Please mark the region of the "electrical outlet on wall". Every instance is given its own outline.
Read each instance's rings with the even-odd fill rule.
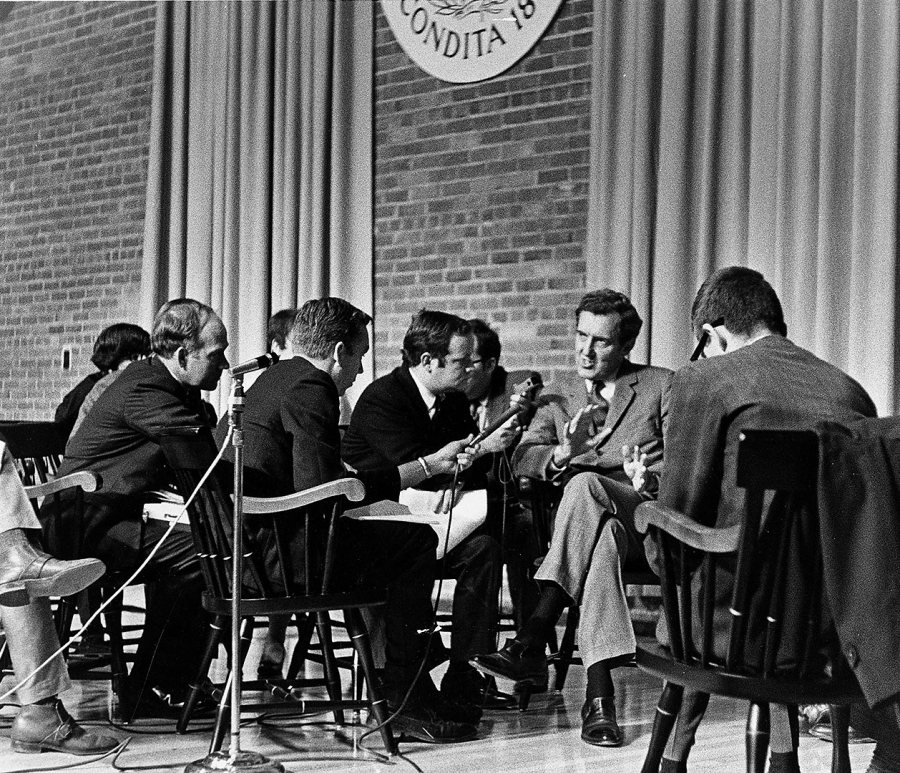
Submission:
[[[66,346],[62,348],[61,359],[61,367],[63,371],[67,371],[71,369],[72,365],[72,351],[71,346]]]

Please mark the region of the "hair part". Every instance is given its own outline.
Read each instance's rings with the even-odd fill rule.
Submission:
[[[501,343],[498,334],[483,320],[476,318],[468,320],[471,330],[472,335],[475,337],[477,345],[477,356],[482,360],[492,359],[499,361],[501,350]]]
[[[732,266],[717,270],[704,281],[697,293],[691,311],[691,321],[695,336],[700,337],[704,324],[710,324],[719,319],[723,320],[725,327],[733,334],[748,336],[755,334],[761,327],[786,337],[787,330],[781,305],[776,293],[760,272],[742,266]]]
[[[179,348],[183,347],[190,353],[200,348],[200,335],[205,325],[216,314],[212,308],[198,301],[186,297],[167,301],[160,309],[154,319],[151,336],[151,347],[153,352],[162,357],[167,358],[173,357]]]
[[[582,298],[575,312],[576,322],[583,311],[596,315],[618,314],[619,318],[617,328],[620,345],[635,341],[642,327],[643,321],[627,295],[610,288],[604,288],[586,293]]]
[[[122,362],[147,356],[151,353],[150,336],[148,332],[139,326],[128,323],[117,323],[104,328],[95,340],[91,361],[100,371],[107,372],[117,369]]]
[[[289,336],[298,312],[299,311],[295,308],[281,310],[273,314],[269,319],[267,325],[267,350],[271,352],[274,343],[283,350],[287,348],[288,340]]]
[[[440,311],[422,309],[412,317],[411,323],[404,337],[402,350],[403,364],[407,367],[414,367],[420,363],[422,355],[428,352],[442,366],[448,353],[451,339],[455,336],[467,336],[471,334],[470,324],[464,319],[456,315]]]
[[[342,342],[351,352],[354,342],[372,320],[371,316],[341,298],[327,297],[308,301],[302,305],[296,315],[290,334],[291,342],[295,352],[313,359],[325,359],[331,356],[337,343]]]

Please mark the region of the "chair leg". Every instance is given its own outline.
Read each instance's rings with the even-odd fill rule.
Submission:
[[[747,773],[764,773],[769,742],[769,708],[767,703],[760,703],[752,702],[749,708],[746,729],[746,767]]]
[[[342,697],[340,678],[334,652],[331,631],[331,622],[327,612],[316,613],[317,622],[316,626],[322,650],[324,673],[326,685],[330,700],[335,701],[340,701]],[[336,707],[333,713],[335,723],[343,725],[345,721],[343,711],[340,707]]]
[[[381,693],[371,649],[371,643],[361,614],[358,609],[346,609],[344,613],[344,617],[350,639],[358,658],[360,668],[369,691],[371,710],[379,726],[384,746],[391,756],[398,754],[398,748],[397,743],[393,736],[390,725],[387,721],[389,714],[386,702]]]
[[[125,719],[121,715],[121,700],[128,675],[124,651],[124,642],[122,626],[122,599],[119,595],[104,612],[104,619],[110,647],[110,670],[111,690],[110,719],[116,723]]]
[[[181,734],[186,733],[188,725],[203,691],[203,685],[208,674],[211,663],[215,656],[228,622],[226,617],[217,616],[210,623],[210,628],[205,647],[202,653],[198,673],[181,714],[176,725],[176,733]]]
[[[555,666],[555,682],[554,689],[561,692],[564,687],[567,672],[573,658],[575,647],[575,639],[580,617],[579,607],[572,605],[568,611],[566,625]]]
[[[829,705],[832,727],[832,764],[831,769],[832,773],[851,773],[848,745],[850,710],[849,705],[833,705]]]
[[[297,615],[297,627],[298,639],[292,654],[291,660],[287,671],[286,678],[289,681],[296,678],[300,671],[303,667],[310,647],[312,635],[315,628],[315,621],[311,615],[301,613]]]
[[[662,693],[658,702],[648,749],[641,773],[658,773],[664,751],[678,715],[681,706],[684,690],[683,686],[670,682],[666,682]]]

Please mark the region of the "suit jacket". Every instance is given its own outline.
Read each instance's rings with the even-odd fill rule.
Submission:
[[[897,696],[900,692],[900,574],[897,567],[900,551],[900,419],[893,417],[882,419],[864,419],[844,425],[828,422],[820,424],[820,460],[819,512],[825,589],[844,655],[853,669],[869,705],[874,705]]]
[[[178,382],[158,358],[131,363],[97,400],[88,418],[69,440],[59,476],[88,469],[102,477],[102,487],[97,493],[86,495],[84,500],[91,505],[86,510],[85,538],[88,545],[106,532],[111,524],[123,520],[140,518],[143,499],[146,492],[164,487],[170,482],[159,445],[160,436],[168,429],[211,424],[209,413],[198,389],[189,388]],[[52,531],[56,518],[53,509],[44,507],[40,513],[45,529]],[[58,517],[65,519],[66,512],[64,507]]]
[[[593,470],[620,482],[630,485],[630,481],[624,471],[621,449],[625,445],[639,445],[648,455],[647,469],[657,473],[662,469],[664,438],[669,412],[669,391],[672,372],[664,368],[635,364],[625,360],[620,369],[604,426],[613,430],[595,449],[573,456],[568,468],[570,472]],[[550,387],[537,399],[538,407],[528,429],[524,434],[513,456],[514,471],[517,475],[547,480],[557,477],[549,466],[554,449],[564,437],[565,427],[575,413],[589,403],[584,380],[575,376]]]
[[[813,429],[818,421],[830,419],[843,422],[875,415],[877,409],[861,386],[846,374],[781,336],[771,335],[725,355],[692,363],[677,372],[672,383],[671,413],[666,440],[666,463],[660,486],[659,501],[706,525],[724,528],[740,522],[744,514],[745,490],[736,486],[737,449],[740,432],[745,429]],[[727,649],[728,608],[733,584],[733,567],[724,560],[716,577],[716,612],[714,627],[714,649],[722,656]],[[788,665],[793,658],[789,645],[793,636],[789,626],[784,632],[781,665]],[[648,540],[644,543],[652,567],[656,562],[655,542]],[[784,621],[790,623],[792,594],[787,594]],[[765,599],[753,597],[750,604],[765,604]],[[666,641],[664,630],[659,630],[661,640]],[[694,588],[700,592],[698,577]]]
[[[434,419],[430,418],[425,404],[408,370],[402,366],[376,380],[365,389],[354,408],[348,430],[344,439],[343,452],[345,461],[357,470],[374,470],[390,465],[398,465],[435,452],[450,442],[477,433],[477,427],[472,417],[466,396],[460,392],[452,392],[442,396]],[[491,460],[483,458],[464,474],[468,487],[481,487],[485,485],[485,471]],[[447,484],[448,476],[436,476],[418,485],[424,488],[441,488]]]
[[[248,494],[260,496],[276,496],[295,492],[340,478],[348,474],[341,461],[341,441],[339,431],[340,408],[338,391],[332,378],[301,356],[277,362],[262,373],[247,392],[244,411],[245,451],[245,486]],[[399,474],[395,466],[383,465],[373,473],[363,472],[359,476],[367,487],[367,499],[396,499],[399,492]],[[227,421],[223,418],[216,431],[220,442],[227,430]]]

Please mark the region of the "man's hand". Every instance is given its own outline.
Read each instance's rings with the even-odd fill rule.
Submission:
[[[468,447],[474,436],[470,435],[465,439],[453,441],[434,453],[424,458],[430,472],[430,476],[442,474],[453,474],[458,464],[460,473],[469,468],[473,462],[479,450],[479,446]]]
[[[463,488],[459,484],[456,489],[449,487],[435,492],[431,502],[431,508],[434,513],[446,514],[457,501]]]
[[[599,406],[591,404],[584,407],[578,411],[566,425],[562,442],[555,448],[552,459],[553,463],[556,467],[561,468],[568,464],[572,457],[594,448],[610,434],[611,430],[605,428],[598,433],[594,427],[593,416]]]
[[[521,432],[521,428],[518,415],[514,415],[507,422],[486,438],[481,442],[479,455],[499,452],[510,446],[519,436]]]
[[[643,493],[647,487],[648,479],[648,472],[646,464],[649,456],[645,453],[641,452],[639,446],[636,445],[632,448],[627,445],[623,445],[622,450],[624,470],[630,479],[635,490],[639,493]]]

